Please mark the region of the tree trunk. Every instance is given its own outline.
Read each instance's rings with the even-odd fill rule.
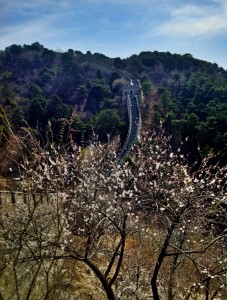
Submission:
[[[161,250],[157,261],[155,265],[154,271],[151,280],[151,286],[154,300],[160,300],[157,284],[157,281],[158,275],[164,259],[166,255],[166,251],[169,244],[169,242],[173,232],[176,225],[177,224],[173,222],[169,228],[164,242]]]
[[[170,275],[168,285],[168,300],[173,300],[174,298],[173,288],[174,278],[174,274],[177,268],[178,260],[178,258],[180,254],[179,253],[174,255],[173,260],[172,266],[170,271]],[[184,243],[186,236],[186,231],[185,231],[180,239],[180,243],[179,244],[178,249],[181,250],[184,244]]]
[[[105,291],[106,295],[108,298],[108,300],[115,300],[115,297],[112,289],[110,285],[105,277],[97,267],[97,266],[93,264],[90,260],[86,258],[84,261],[93,271],[99,279],[101,281],[103,288]]]

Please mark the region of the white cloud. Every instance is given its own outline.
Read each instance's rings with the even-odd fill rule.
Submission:
[[[214,0],[212,5],[205,5],[201,6],[191,5],[187,5],[173,9],[171,13],[170,20],[165,22],[157,27],[156,27],[155,31],[157,35],[171,36],[182,37],[210,37],[216,34],[222,33],[227,30],[227,4],[225,0]]]
[[[184,20],[176,20],[162,25],[158,27],[157,33],[162,35],[175,36],[190,37],[207,36],[211,36],[223,30],[227,30],[227,20],[222,18],[221,19],[219,15],[215,16],[211,16],[200,19],[192,18],[188,18]]]
[[[4,47],[8,46],[12,44],[22,44],[30,43],[34,42],[38,40],[39,41],[52,38],[57,38],[61,33],[61,31],[52,30],[50,25],[54,22],[55,18],[55,15],[52,15],[43,17],[30,21],[26,22],[26,24],[10,26],[4,30],[4,34],[0,35],[0,42],[1,48]]]
[[[78,1],[83,3],[87,2],[85,3],[98,4],[109,4],[107,3],[114,4],[123,4],[121,5],[127,4],[125,5],[132,4],[146,4],[153,3],[156,1],[154,0],[78,0]]]
[[[205,8],[196,6],[194,5],[188,4],[184,6],[179,8],[174,9],[171,14],[173,16],[181,16],[198,15],[204,15],[205,13],[204,9]]]

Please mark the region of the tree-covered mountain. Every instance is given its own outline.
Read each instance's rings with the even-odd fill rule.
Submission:
[[[178,148],[182,141],[186,141],[183,151],[189,154],[189,159],[194,160],[202,154],[212,151],[226,163],[226,155],[225,157],[227,138],[226,128],[227,118],[227,71],[215,64],[195,59],[189,54],[182,55],[165,52],[143,52],[125,59],[118,58],[109,58],[102,54],[89,52],[84,53],[70,49],[65,52],[56,52],[48,49],[36,42],[31,45],[13,45],[0,52],[0,114],[1,146],[4,146],[4,136],[10,135],[6,122],[7,118],[14,131],[20,132],[20,128],[27,123],[31,127],[42,132],[44,138],[48,133],[48,129],[51,123],[54,139],[64,139],[64,129],[70,126],[73,130],[74,138],[79,142],[88,140],[93,130],[98,133],[102,140],[106,139],[107,134],[120,134],[124,137],[127,131],[127,112],[121,98],[121,87],[125,80],[119,70],[125,70],[140,80],[144,96],[141,102],[142,122],[145,128],[158,130],[162,122],[167,133],[172,135],[174,147]]]
[[[193,58],[190,54],[181,55],[166,53],[160,53],[156,52],[142,52],[138,55],[134,55],[125,61],[129,71],[134,73],[141,81],[146,99],[146,104],[148,115],[151,119],[152,128],[158,129],[160,125],[160,121],[163,121],[165,130],[172,135],[177,147],[180,141],[187,141],[184,145],[184,149],[189,155],[189,159],[193,160],[199,156],[201,152],[206,154],[211,151],[215,153],[220,153],[219,157],[226,158],[227,132],[226,134],[227,122],[227,73],[223,68],[219,68],[216,64],[213,64]]]

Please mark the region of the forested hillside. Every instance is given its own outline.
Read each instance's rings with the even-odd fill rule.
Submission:
[[[181,55],[168,53],[152,52],[142,52],[138,55],[133,55],[127,59],[115,58],[109,58],[102,54],[88,51],[84,55],[82,52],[70,49],[65,52],[56,52],[48,49],[36,42],[31,45],[13,45],[0,52],[0,110],[1,146],[4,145],[5,137],[10,134],[6,125],[6,117],[14,131],[20,132],[20,128],[26,124],[42,133],[44,140],[51,123],[54,139],[64,141],[64,128],[71,126],[74,130],[74,138],[80,143],[88,140],[93,130],[99,134],[101,140],[106,140],[107,134],[120,134],[124,137],[127,130],[127,116],[126,109],[121,100],[121,85],[125,82],[118,70],[126,70],[141,81],[145,101],[141,103],[142,121],[145,127],[158,130],[162,122],[167,133],[173,135],[173,143],[176,149],[185,140],[183,152],[189,154],[189,158],[193,161],[203,154],[210,152],[218,153],[218,157],[225,163],[225,157],[227,137],[226,129],[227,113],[227,71],[213,64],[193,58],[190,54]]]
[[[227,300],[226,278],[227,242],[226,169],[227,71],[213,64],[195,59],[189,54],[182,55],[154,52],[143,52],[125,59],[107,57],[98,53],[83,53],[70,49],[65,52],[57,52],[47,49],[37,42],[31,45],[13,45],[0,52],[0,270],[0,299],[11,299],[68,300],[73,299],[110,300],[175,299],[179,300],[210,299]],[[138,141],[130,151],[130,156],[119,161],[119,150],[122,145],[116,137],[120,135],[123,142],[127,133],[128,121],[127,107],[133,112],[133,102],[122,100],[122,85],[131,78],[140,80],[141,90],[138,96],[128,97],[136,101],[136,113],[129,115],[136,125],[136,133],[140,123],[139,103],[143,127]],[[138,80],[133,80],[136,88],[140,88]]]

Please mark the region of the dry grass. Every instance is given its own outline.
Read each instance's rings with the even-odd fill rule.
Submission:
[[[137,299],[136,294],[139,299],[152,299],[150,285],[150,275],[157,258],[162,232],[155,241],[152,234],[140,235],[136,234],[127,239],[126,248],[122,269],[116,284],[118,290],[125,290],[126,292],[118,299]],[[66,261],[56,262],[55,271],[50,278],[50,293],[47,299],[72,299],[85,300],[89,299],[94,300],[101,300],[106,298],[100,283],[91,270],[81,262],[68,260]],[[184,299],[193,283],[202,281],[201,276],[192,261],[184,257],[179,260],[176,272],[174,274],[174,284],[173,291],[175,295],[175,299]],[[8,299],[12,296],[14,288],[13,279],[12,266],[9,265],[5,270],[2,265],[0,277],[0,290],[4,300]],[[161,299],[167,299],[166,296],[168,284],[168,280],[172,265],[169,257],[165,259],[160,275],[159,284],[159,288],[164,298]],[[32,294],[33,299],[42,299],[40,292],[45,290],[45,282],[42,277],[42,271],[36,282],[34,290]],[[202,284],[197,284],[193,291],[193,293],[189,299],[205,299],[206,286]],[[201,255],[198,262],[208,267],[210,264],[209,257],[219,256],[219,250],[214,247],[208,255]],[[132,282],[138,280],[141,289],[136,291],[136,283],[134,292],[130,291],[126,291],[125,287]],[[104,255],[93,259],[100,268],[107,264],[107,257]],[[220,284],[221,278],[218,277],[210,282],[210,290],[214,292]],[[27,277],[21,293],[23,300],[29,285],[29,277]],[[32,270],[30,265],[17,267],[20,272],[28,275],[25,270],[27,268]],[[221,296],[219,293],[214,299],[225,300],[227,295],[224,291]],[[147,298],[143,298],[142,295],[147,295]]]
[[[140,226],[145,229],[136,231],[131,235],[127,237],[123,264],[114,289],[119,299],[123,300],[144,299],[148,300],[152,298],[150,283],[151,276],[161,248],[165,235],[165,230],[150,225],[147,229],[141,222]],[[46,299],[65,300],[77,299],[80,300],[86,299],[97,300],[104,300],[106,297],[99,280],[91,270],[82,262],[74,260],[62,260],[54,262],[51,272],[47,275],[44,268],[41,268],[34,285],[31,299],[35,299],[39,300],[43,299],[46,292],[46,279],[48,276],[49,284],[49,293]],[[222,251],[214,245],[207,250],[209,251],[199,254],[194,254],[190,256],[185,255],[179,256],[176,269],[173,275],[173,293],[175,296],[174,300],[185,299],[194,283],[194,285],[191,295],[188,299],[193,300],[205,299],[206,289],[206,283],[203,281],[207,274],[201,272],[201,266],[205,269],[211,269],[217,267],[218,263],[217,259],[223,255]],[[0,292],[4,300],[15,299],[15,284],[12,264],[5,265],[4,248],[4,244],[1,244],[0,285]],[[105,270],[108,264],[110,257],[110,250],[114,248],[119,240],[118,235],[112,236],[107,234],[101,236],[101,240],[97,243],[99,250],[95,252],[91,259],[101,270]],[[21,279],[20,285],[21,300],[26,299],[25,296],[29,288],[32,278],[37,268],[37,264],[16,264],[16,270],[18,275]],[[173,264],[173,257],[166,257],[160,270],[159,283],[159,289],[163,299],[167,299],[168,285]],[[195,233],[187,238],[186,245],[188,249],[199,249],[201,246],[201,240],[205,240],[205,243],[209,243],[208,237],[203,237]],[[212,295],[225,281],[223,274],[211,279],[209,288]],[[86,238],[74,236],[74,247],[84,252]],[[212,300],[223,300],[227,299],[227,293],[223,290]]]

